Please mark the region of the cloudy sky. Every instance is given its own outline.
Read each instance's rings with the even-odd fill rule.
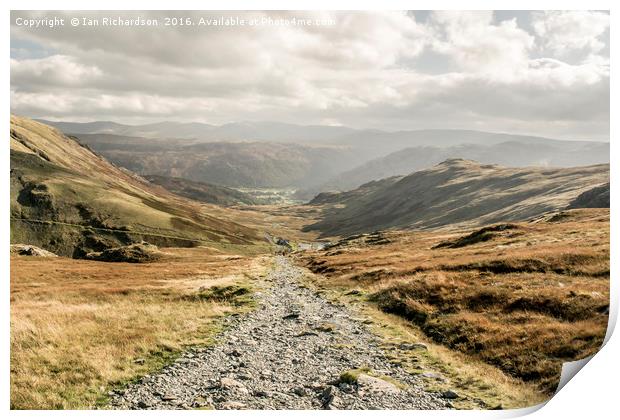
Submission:
[[[309,12],[284,13],[236,12],[13,12],[11,34],[11,112],[32,117],[76,121],[109,120],[125,123],[168,121],[197,121],[215,124],[237,121],[275,121],[306,124],[324,124],[383,129],[461,128],[542,135],[556,138],[609,140],[609,16],[606,12],[582,11],[554,12]],[[159,27],[73,27],[68,23],[72,17],[158,18]],[[208,19],[221,16],[260,20],[261,24],[229,27],[208,25]],[[268,15],[273,19],[306,18],[329,23],[321,26],[270,25],[261,19]],[[18,18],[35,19],[65,17],[65,26],[35,28],[23,26]],[[165,17],[191,17],[194,24],[204,17],[205,26],[163,27]]]

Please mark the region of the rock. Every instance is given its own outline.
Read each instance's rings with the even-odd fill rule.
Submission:
[[[400,389],[392,383],[386,380],[372,376],[364,374],[359,374],[357,377],[357,385],[361,388],[372,393],[399,393]]]
[[[132,361],[136,364],[143,365],[145,363],[145,359],[141,358],[137,358]]]
[[[295,313],[290,313],[282,317],[282,319],[288,320],[289,319],[298,319],[300,315],[299,313],[293,312]]]
[[[228,377],[225,377],[220,379],[220,388],[225,389],[245,389],[245,386],[240,382]]]
[[[317,382],[312,382],[309,386],[310,389],[317,390],[325,388],[323,387],[325,386]]]
[[[351,384],[345,383],[340,383],[338,386],[338,387],[342,392],[347,393],[352,393],[356,390],[355,389]]]
[[[296,387],[292,389],[292,392],[296,395],[302,397],[306,395],[306,391],[305,388],[301,387]]]
[[[58,257],[58,255],[39,247],[33,245],[21,244],[10,244],[10,253],[16,255],[28,256],[41,257]]]
[[[107,249],[101,252],[91,252],[86,254],[84,258],[86,259],[109,262],[118,262],[141,263],[151,262],[159,260],[164,254],[158,250],[157,246],[144,242],[136,243],[130,245]]]
[[[440,380],[438,381],[446,382],[447,380],[445,377],[439,374],[431,372],[425,372],[421,374],[421,376],[426,378]]]
[[[221,408],[225,410],[240,410],[245,408],[246,404],[236,401],[229,401],[222,404]]]
[[[428,346],[424,343],[402,343],[400,344],[399,344],[398,348],[402,350],[409,350],[422,349],[427,350]]]
[[[177,399],[177,397],[171,394],[166,394],[161,397],[162,402],[163,401],[173,401]]]
[[[295,337],[313,336],[318,336],[317,332],[305,330],[295,335]]]
[[[328,385],[330,386],[325,387],[321,393],[321,399],[325,402],[330,401],[334,398],[336,388],[332,385]]]
[[[357,289],[354,289],[346,293],[344,294],[346,295],[360,295],[362,292],[361,291]]]
[[[235,357],[239,357],[241,356],[241,352],[240,352],[236,349],[232,350],[229,354],[231,356]]]
[[[314,329],[321,332],[334,332],[336,328],[334,324],[329,323],[325,322],[326,323],[322,323],[315,327]]]
[[[320,396],[320,398],[323,404],[323,409],[329,410],[334,409],[339,405],[340,401],[336,394],[336,389],[334,386],[330,385],[323,390]]]
[[[455,399],[459,397],[459,396],[455,391],[451,390],[446,390],[445,392],[444,390],[441,394],[442,397],[448,399]]]
[[[140,401],[139,400],[137,404],[138,408],[144,409],[149,407],[149,403],[148,405],[145,401],[140,400],[142,401]]]
[[[268,391],[262,390],[256,390],[258,391],[254,391],[253,395],[256,397],[263,398],[269,397],[271,395]]]

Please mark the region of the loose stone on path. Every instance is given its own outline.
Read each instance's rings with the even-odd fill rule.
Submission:
[[[284,257],[278,255],[275,267],[266,278],[271,287],[257,295],[258,309],[240,316],[231,316],[226,319],[228,326],[217,338],[213,346],[183,355],[175,363],[141,379],[121,392],[115,392],[110,398],[109,408],[124,409],[186,409],[190,408],[239,409],[445,409],[450,407],[448,399],[454,396],[428,392],[423,389],[422,379],[391,363],[381,349],[377,337],[368,331],[364,322],[355,318],[341,305],[334,305],[298,283],[304,272]],[[354,383],[340,381],[342,373],[363,368]]]

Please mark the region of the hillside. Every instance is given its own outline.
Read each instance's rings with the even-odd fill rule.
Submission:
[[[465,354],[474,359],[496,367],[508,376],[524,381],[550,396],[556,390],[563,362],[582,359],[598,351],[606,332],[609,309],[609,209],[581,209],[564,211],[531,221],[487,226],[481,229],[454,229],[382,232],[346,238],[322,250],[296,254],[297,258],[316,274],[314,282],[320,290],[331,289],[342,306],[369,305],[378,324],[390,323],[391,317],[377,315],[377,310],[407,321],[407,326],[414,326],[417,340],[426,343],[435,343]],[[459,394],[476,395],[487,401],[495,399],[499,388],[484,386],[483,381],[466,379],[476,368],[459,371],[456,382],[465,388]],[[432,363],[425,352],[434,346],[428,344],[399,359],[407,366],[417,370],[422,365]],[[441,371],[441,375],[453,375],[452,366]],[[502,403],[506,409],[506,400],[516,395],[512,392]],[[494,377],[487,370],[486,378]],[[392,336],[397,328],[388,330]],[[401,337],[408,337],[403,330]]]
[[[187,180],[182,178],[170,177],[155,175],[146,175],[144,178],[150,182],[162,186],[167,190],[183,197],[202,202],[224,206],[243,205],[253,205],[260,204],[257,200],[245,193],[234,189],[206,183]]]
[[[151,184],[131,173],[113,165],[75,140],[46,125],[24,118],[11,115],[11,242],[36,245],[59,254],[79,257],[90,251],[97,251],[143,239],[159,245],[176,246],[189,246],[204,243],[251,244],[259,238],[255,230],[206,214],[199,204],[174,195],[161,188]]]
[[[565,208],[581,193],[593,187],[609,182],[609,165],[597,165],[585,167],[556,169],[542,168],[508,168],[495,165],[485,165],[472,161],[460,159],[450,159],[430,169],[413,173],[368,194],[363,191],[343,193],[340,200],[335,196],[330,201],[336,205],[326,206],[321,221],[306,226],[304,230],[319,230],[323,236],[345,235],[391,228],[409,228],[420,229],[435,228],[451,224],[478,225],[503,221],[526,220],[547,212]]]
[[[218,126],[201,123],[165,122],[141,125],[125,125],[112,122],[99,121],[90,123],[48,122],[65,132],[72,134],[114,163],[140,174],[152,174],[176,177],[233,187],[266,188],[296,188],[296,199],[309,200],[320,192],[349,190],[370,181],[424,169],[450,158],[464,158],[486,163],[517,167],[526,166],[582,166],[609,162],[609,144],[604,142],[580,141],[565,141],[533,136],[465,130],[434,129],[393,131],[312,125],[307,126],[272,122],[236,122]]]
[[[120,136],[105,134],[79,134],[80,140],[115,164],[142,175],[155,175],[184,178],[189,180],[231,187],[277,188],[298,187],[307,187],[316,183],[322,183],[343,170],[349,169],[359,164],[359,158],[355,151],[349,148],[333,146],[306,146],[294,144],[267,142],[211,142],[201,143],[190,140],[167,140]]]
[[[603,185],[593,188],[584,192],[578,196],[570,203],[569,208],[573,209],[580,208],[610,208],[610,184],[608,183]]]
[[[555,141],[537,142],[520,139],[494,144],[468,144],[446,147],[434,147],[430,146],[410,147],[364,163],[350,170],[345,171],[323,184],[308,190],[298,192],[298,197],[307,199],[322,191],[344,191],[352,189],[370,181],[398,175],[405,175],[418,170],[425,169],[450,158],[461,158],[473,160],[485,164],[494,164],[517,167],[536,166],[565,167],[582,166],[609,162],[610,158],[609,143],[559,142]]]

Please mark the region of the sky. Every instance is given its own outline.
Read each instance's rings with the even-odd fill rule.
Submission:
[[[390,130],[441,128],[479,130],[537,135],[562,139],[609,140],[609,13],[597,11],[528,11],[302,12],[172,12],[162,11],[140,12],[120,11],[52,12],[11,12],[11,112],[35,118],[70,121],[107,120],[131,124],[166,121],[201,122],[216,124],[243,121],[274,121],[307,125],[318,124]],[[157,20],[158,26],[105,26],[104,18]],[[223,26],[212,23],[216,18],[236,18],[237,25]],[[191,25],[164,26],[168,17],[177,23],[191,21]],[[52,18],[64,19],[64,25],[45,25]],[[85,26],[83,18],[99,21],[99,26]],[[79,19],[79,26],[70,25],[72,17]],[[39,26],[26,26],[25,22],[39,22]]]

